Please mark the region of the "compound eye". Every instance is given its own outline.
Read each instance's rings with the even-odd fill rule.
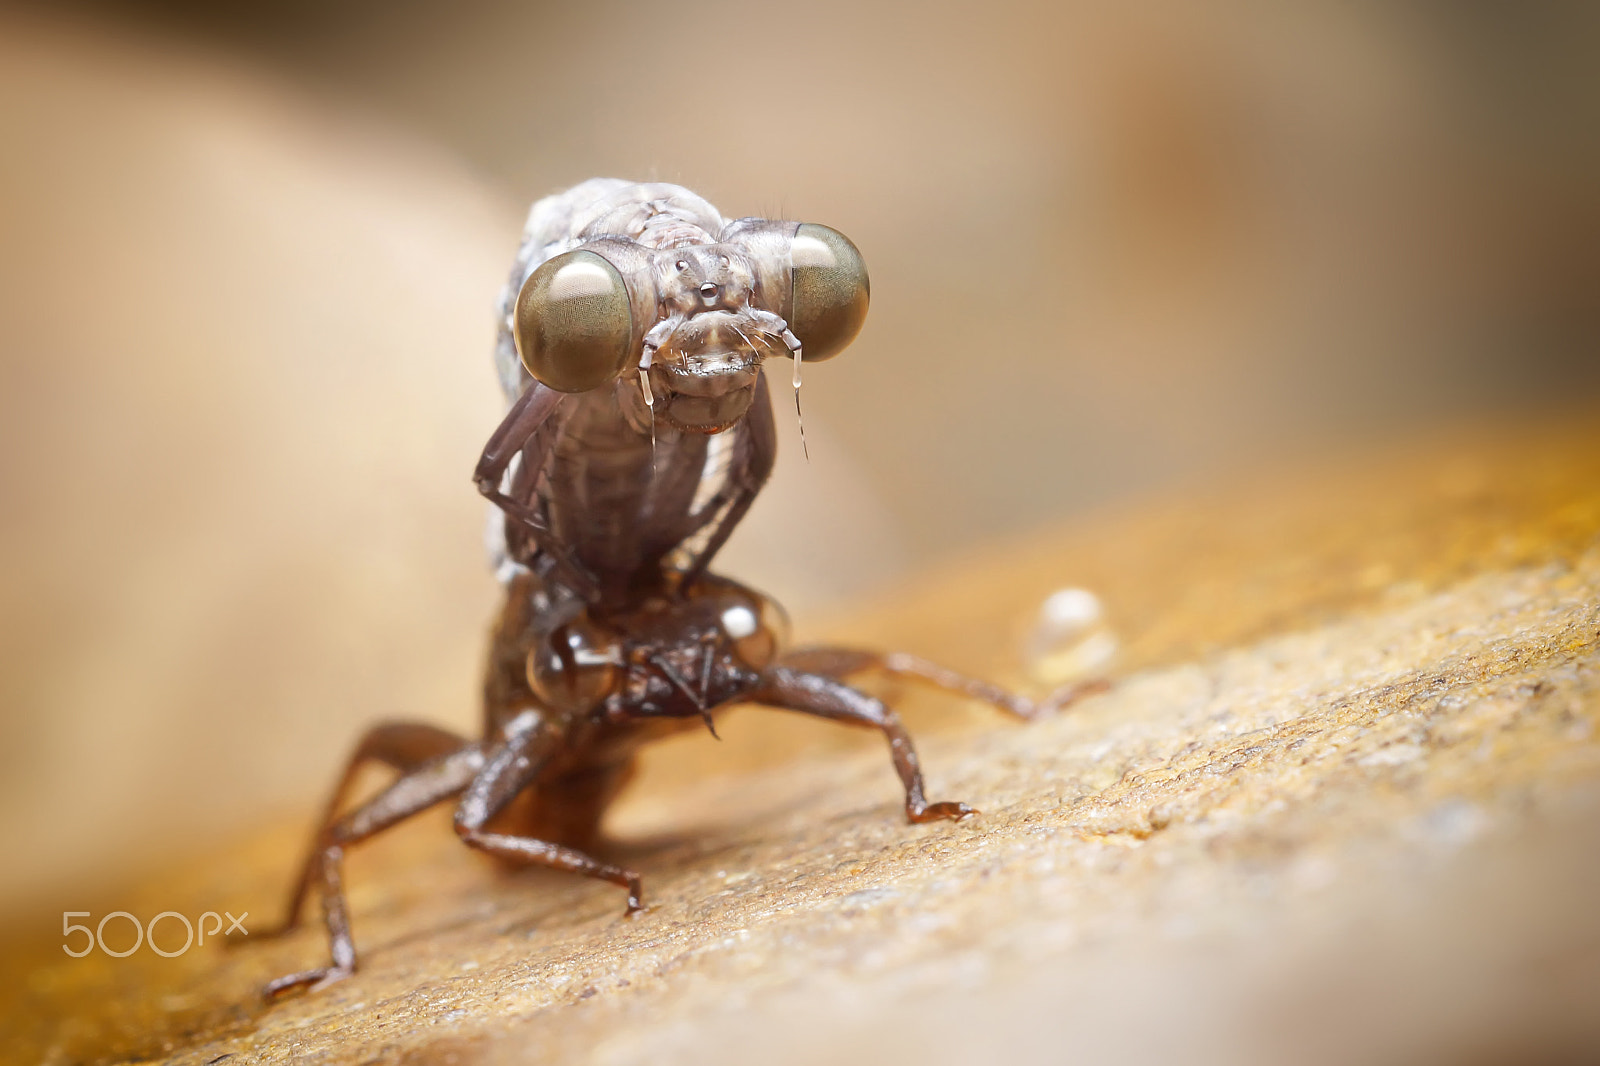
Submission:
[[[838,231],[815,223],[801,223],[792,241],[792,310],[787,322],[801,343],[803,360],[808,363],[830,358],[846,348],[863,325],[869,302],[869,280],[864,261],[853,243]]]
[[[580,713],[593,708],[611,692],[616,682],[620,650],[616,636],[581,615],[572,622],[557,628],[529,651],[525,664],[526,676],[532,690],[544,705],[561,713]]]
[[[741,597],[725,606],[720,616],[720,623],[724,632],[732,641],[734,651],[743,662],[759,671],[771,665],[787,638],[787,619],[774,602],[761,597],[752,601]]]
[[[621,274],[610,262],[594,252],[582,249],[562,254],[540,265],[525,281],[516,301],[513,333],[518,354],[529,373],[547,387],[563,392],[584,392],[611,381],[626,367],[632,332],[631,303]]]

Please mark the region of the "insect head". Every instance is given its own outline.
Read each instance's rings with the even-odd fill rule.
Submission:
[[[543,262],[522,284],[512,313],[512,331],[520,361],[537,381],[560,392],[585,392],[636,372],[645,402],[678,429],[712,434],[737,421],[748,410],[761,363],[769,354],[790,355],[797,362],[826,360],[844,349],[862,327],[869,300],[869,279],[859,251],[842,233],[820,224],[742,218],[727,224],[713,243],[687,243],[656,249],[619,236],[601,236]]]

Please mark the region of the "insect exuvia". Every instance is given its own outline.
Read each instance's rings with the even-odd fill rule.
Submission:
[[[910,822],[964,818],[976,812],[962,802],[928,802],[913,743],[890,707],[845,683],[847,675],[873,669],[924,681],[1028,717],[1071,698],[1070,691],[1039,704],[910,656],[825,647],[786,650],[782,610],[766,597],[706,569],[769,475],[777,446],[763,363],[774,355],[812,363],[837,355],[856,336],[868,307],[868,274],[853,243],[827,226],[752,218],[726,220],[705,200],[678,186],[595,179],[535,203],[502,305],[497,365],[510,405],[476,467],[475,482],[497,508],[490,531],[506,596],[489,650],[481,734],[474,740],[419,722],[379,723],[361,739],[326,810],[292,894],[283,930],[298,926],[309,894],[321,896],[332,963],[272,981],[268,995],[348,977],[358,965],[340,872],[344,850],[429,807],[455,799],[454,828],[464,843],[507,861],[539,864],[600,879],[625,889],[630,915],[644,907],[640,876],[592,855],[602,813],[629,778],[638,746],[675,730],[708,726],[734,702],[787,709],[879,731],[888,742]],[[386,764],[400,774],[391,785],[350,811],[341,809],[347,788],[364,763]]]

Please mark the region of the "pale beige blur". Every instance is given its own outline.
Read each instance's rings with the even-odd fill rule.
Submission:
[[[524,200],[598,173],[681,182],[729,213],[816,219],[851,235],[873,272],[873,311],[850,354],[807,378],[807,409],[830,426],[811,440],[815,456],[838,450],[860,463],[918,561],[1111,498],[1271,456],[1326,450],[1482,406],[1538,405],[1598,389],[1600,162],[1591,99],[1600,99],[1596,22],[1575,8],[1564,22],[1544,5],[1495,14],[1455,5],[1104,3],[756,3],[710,0],[690,8],[635,0],[567,5],[478,0],[451,9],[349,1],[315,17],[205,15],[246,53],[439,139]]]

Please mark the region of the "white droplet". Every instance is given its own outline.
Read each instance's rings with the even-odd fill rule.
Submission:
[[[1026,641],[1025,654],[1029,673],[1042,684],[1057,686],[1102,672],[1118,650],[1117,638],[1107,625],[1099,598],[1084,588],[1068,587],[1055,591],[1042,602]]]
[[[1062,629],[1074,627],[1083,628],[1096,624],[1101,620],[1103,612],[1099,599],[1090,591],[1080,588],[1063,588],[1051,594],[1039,608],[1039,625]]]

